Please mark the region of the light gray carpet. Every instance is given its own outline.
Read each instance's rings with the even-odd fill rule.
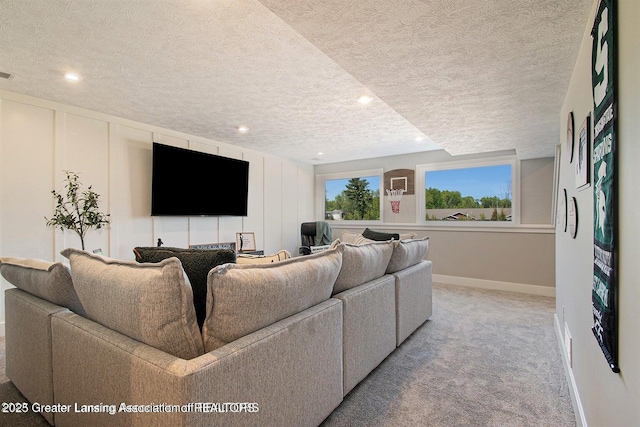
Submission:
[[[324,423],[322,427],[359,426],[515,426],[576,426],[575,420],[553,324],[554,298],[434,284],[434,315],[410,337],[373,372],[352,391]],[[0,338],[0,402],[26,401],[4,375],[4,338]],[[0,426],[48,426],[43,418],[33,413],[19,416],[0,415]]]
[[[434,315],[348,395],[337,410],[324,422],[323,427],[355,426],[576,426],[575,420],[553,323],[554,298],[434,284]]]

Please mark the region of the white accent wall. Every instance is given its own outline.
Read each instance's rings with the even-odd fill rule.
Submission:
[[[236,232],[255,232],[256,247],[270,254],[284,248],[295,255],[298,251],[301,222],[312,220],[314,183],[313,166],[174,131],[0,90],[0,256],[32,257],[48,260],[65,260],[58,253],[66,247],[80,247],[80,239],[73,233],[55,231],[45,225],[45,218],[52,215],[54,207],[51,189],[63,190],[64,169],[79,173],[83,185],[90,185],[100,196],[100,207],[111,214],[112,223],[109,229],[89,232],[85,240],[87,250],[101,249],[105,255],[121,259],[134,260],[132,249],[136,246],[154,246],[160,237],[166,246],[185,247],[192,244],[235,241]],[[150,217],[152,146],[153,141],[203,152],[250,161],[248,213],[247,217]],[[225,194],[235,190],[227,183],[211,183],[220,187],[220,200],[224,201]],[[4,291],[0,297],[0,333],[4,336]],[[11,285],[1,279],[2,291]]]

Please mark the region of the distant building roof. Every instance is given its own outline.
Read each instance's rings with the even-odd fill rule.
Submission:
[[[445,220],[461,220],[459,219],[468,220],[475,220],[476,218],[470,215],[461,212],[457,212],[455,213],[447,216],[442,219]]]

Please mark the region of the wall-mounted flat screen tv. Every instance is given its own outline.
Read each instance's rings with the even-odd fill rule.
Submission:
[[[154,142],[153,148],[151,216],[247,216],[249,174],[249,162],[166,145]]]

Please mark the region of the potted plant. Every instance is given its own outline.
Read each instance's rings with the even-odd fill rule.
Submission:
[[[56,202],[55,212],[53,216],[47,220],[46,226],[56,227],[63,231],[70,230],[74,232],[80,237],[82,249],[85,249],[84,237],[89,229],[101,229],[110,223],[110,214],[105,214],[99,211],[98,206],[98,201],[99,195],[93,191],[91,185],[85,190],[81,190],[81,186],[78,174],[71,171],[64,171],[66,176],[65,181],[66,194],[64,195],[54,190],[51,192]]]

